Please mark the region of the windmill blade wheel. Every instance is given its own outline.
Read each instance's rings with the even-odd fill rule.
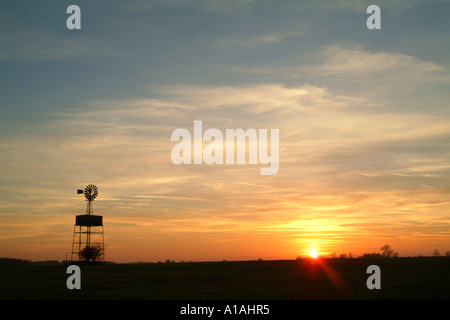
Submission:
[[[98,193],[98,189],[95,185],[91,184],[87,186],[86,187],[84,190],[84,194],[87,200],[91,201],[95,199],[97,197]]]

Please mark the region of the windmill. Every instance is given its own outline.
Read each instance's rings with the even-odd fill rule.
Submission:
[[[77,215],[76,218],[74,228],[72,248],[71,257],[71,261],[74,261],[74,255],[78,257],[77,261],[93,262],[104,261],[104,243],[103,220],[102,216],[93,214],[93,202],[98,194],[98,189],[94,184],[89,184],[84,190],[80,189],[77,190],[77,194],[84,194],[87,202],[86,214],[82,215]]]

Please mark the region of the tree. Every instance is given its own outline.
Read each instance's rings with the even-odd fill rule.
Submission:
[[[385,257],[398,257],[398,252],[396,252],[387,244],[380,248],[382,251],[382,256]]]
[[[87,246],[81,250],[78,254],[79,254],[79,259],[85,261],[90,261],[94,262],[99,260],[103,255],[104,251],[102,247],[97,245],[93,245],[95,246]]]
[[[437,256],[436,257],[440,256],[440,253],[436,248],[433,253],[433,256]]]

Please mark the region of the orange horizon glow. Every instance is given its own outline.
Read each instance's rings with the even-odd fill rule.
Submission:
[[[320,209],[325,216],[311,214],[312,218],[301,220],[299,214],[287,223],[277,218],[291,216],[290,210],[284,199],[277,199],[280,210],[276,208],[249,206],[246,219],[240,219],[234,211],[209,210],[208,214],[200,215],[193,210],[186,207],[184,213],[175,215],[175,210],[166,210],[164,214],[152,208],[148,213],[136,206],[120,205],[120,195],[111,195],[115,191],[109,187],[99,185],[99,197],[94,204],[94,213],[104,217],[105,246],[105,257],[107,261],[124,262],[163,262],[167,259],[178,261],[192,261],[255,260],[260,258],[266,260],[294,259],[303,253],[313,257],[319,255],[324,256],[345,254],[357,257],[367,253],[380,253],[381,246],[388,244],[402,256],[432,255],[433,250],[438,249],[444,256],[449,247],[445,245],[445,239],[430,237],[415,240],[398,229],[398,236],[394,239],[388,234],[396,224],[377,223],[373,225],[371,231],[369,221],[362,224],[365,228],[358,227],[358,221],[349,219],[344,210],[330,219],[327,212],[336,210],[333,204],[328,210],[323,196],[320,206],[309,205],[303,200],[303,212],[313,212]],[[35,223],[31,216],[28,224],[24,214],[20,224],[15,220],[2,224],[9,229],[1,235],[0,248],[3,257],[17,258],[33,260],[65,260],[65,255],[71,248],[75,215],[84,213],[86,203],[81,197],[71,197],[53,205],[44,218]],[[61,208],[67,208],[74,213],[60,214]],[[196,201],[203,201],[198,193]],[[157,197],[149,197],[153,202]],[[21,215],[11,215],[12,219]],[[253,221],[260,221],[257,225]]]

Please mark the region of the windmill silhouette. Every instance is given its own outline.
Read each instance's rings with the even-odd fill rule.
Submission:
[[[93,262],[104,261],[104,241],[103,218],[102,216],[93,214],[93,202],[98,195],[98,189],[95,185],[91,184],[86,186],[84,190],[80,189],[77,190],[77,194],[84,194],[87,202],[86,214],[82,215],[77,215],[75,220],[71,256],[71,262],[76,260],[80,261]]]

